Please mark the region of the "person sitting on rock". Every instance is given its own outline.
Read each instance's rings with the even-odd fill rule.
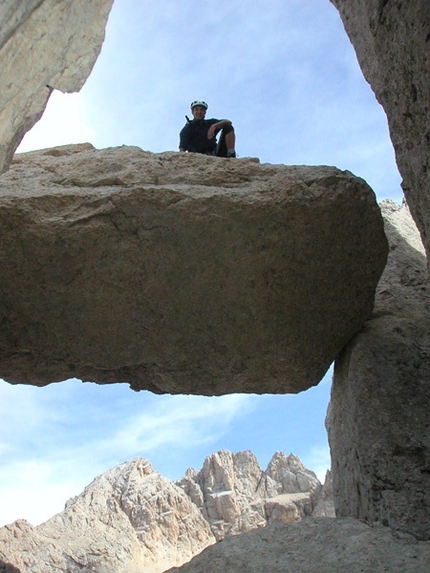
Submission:
[[[193,116],[192,120],[185,116],[187,120],[186,124],[180,132],[180,140],[179,149],[182,153],[186,151],[232,158],[236,157],[235,146],[235,133],[231,121],[226,119],[219,120],[214,118],[210,119],[205,119],[208,104],[204,101],[200,100],[196,100],[191,103],[191,112]],[[217,145],[216,135],[221,131],[220,141]]]

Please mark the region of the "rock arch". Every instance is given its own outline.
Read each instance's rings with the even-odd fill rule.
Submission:
[[[332,0],[339,10],[365,75],[386,112],[407,199],[428,253],[430,248],[429,213],[429,94],[428,69],[430,6],[426,0],[413,2],[368,0],[361,2],[350,0]],[[112,2],[108,0],[91,2],[62,2],[60,15],[58,2],[45,0],[29,2],[5,2],[0,10],[0,18],[7,24],[2,27],[2,60],[10,63],[3,71],[6,89],[2,90],[0,105],[2,131],[0,135],[0,154],[1,170],[6,170],[21,138],[40,116],[53,87],[66,91],[78,90],[90,71],[100,49],[104,27]],[[426,494],[420,499],[427,503],[418,528],[414,528],[409,518],[398,517],[394,499],[381,494],[380,471],[371,455],[367,464],[338,466],[337,483],[338,510],[341,514],[383,520],[393,527],[409,531],[422,538],[427,538],[422,525],[428,525],[429,512]],[[369,324],[344,350],[338,363],[329,426],[333,443],[338,445],[335,406],[344,400],[343,395],[349,388],[356,406],[362,399],[356,391],[354,380],[359,371],[351,372],[351,365],[362,344],[374,352],[372,330],[381,318],[377,313]],[[412,498],[415,505],[417,490],[426,488],[429,463],[429,427],[420,425],[411,428],[409,441],[397,444],[393,451],[400,459],[415,460],[414,475],[421,476],[422,481],[412,479],[413,488],[410,492],[402,485],[405,475],[401,471],[392,489],[400,488],[404,494],[402,505]],[[40,58],[33,48],[34,39],[44,34],[42,23],[58,25],[66,17],[69,22],[77,22],[78,41],[71,44],[68,35],[61,35],[61,46],[55,46],[55,57],[48,51],[48,72],[35,83],[28,81],[29,70]],[[107,215],[113,228],[132,237],[139,235],[134,218],[126,209],[116,210],[113,198],[109,207],[103,205],[88,215],[85,205],[73,210],[67,216],[88,220],[95,228]],[[421,336],[418,343],[414,336],[404,339],[404,346],[418,348],[413,360],[420,375],[402,380],[409,386],[415,384],[422,395],[422,403],[428,405],[428,394],[422,390],[428,382],[428,347]],[[25,353],[29,330],[25,324],[20,330],[10,311],[4,322],[3,336],[15,341],[18,352],[8,351],[17,371],[28,358]],[[324,194],[314,181],[321,181],[321,175],[297,178],[297,174],[280,172],[274,176],[291,180],[302,195],[304,188],[312,200]],[[375,267],[370,270],[370,286],[375,281],[386,254],[379,221],[374,227],[375,234],[368,244],[369,249],[379,249]],[[369,294],[366,290],[364,307],[337,341],[339,350],[363,325],[370,311]],[[408,334],[422,328],[416,321],[411,325],[410,307],[398,303],[399,290],[390,300]],[[420,284],[408,277],[406,287],[420,290],[422,320],[428,320],[427,289],[424,278]],[[345,186],[348,176],[326,171],[323,175],[325,189],[331,192],[341,178]],[[351,434],[347,446],[360,452],[369,447],[359,432]],[[116,186],[118,179],[104,181],[98,176],[90,184],[94,198],[102,185]],[[383,302],[387,297],[385,290],[378,292],[376,312],[386,313]],[[374,223],[377,217],[368,192],[357,191],[367,197],[368,214]],[[346,499],[359,484],[363,493],[349,506]],[[65,268],[79,269],[69,265],[74,258],[64,250],[62,262]],[[395,427],[393,411],[386,409],[386,428]],[[343,446],[333,445],[335,468]],[[73,362],[65,359],[64,354],[58,360],[62,368],[70,368]],[[79,177],[68,181],[79,194],[81,188]],[[18,68],[26,88],[11,81],[17,74]],[[11,205],[18,199],[8,197],[5,210],[12,214]],[[234,371],[240,375],[243,365],[233,362]],[[24,54],[15,48],[16,43],[29,48]],[[399,250],[399,244],[392,234],[392,250]],[[72,64],[78,57],[82,64],[77,70]],[[161,391],[172,391],[172,386],[161,386],[157,387]],[[64,157],[68,152],[63,150],[51,154]],[[268,278],[276,288],[276,273]],[[28,299],[23,296],[21,308],[25,310]],[[404,401],[396,402],[398,408],[406,408]],[[395,217],[393,209],[387,216],[387,221]],[[423,269],[416,267],[418,276],[423,277]],[[394,382],[390,389],[398,390],[399,386]],[[393,369],[399,358],[394,354]],[[352,321],[348,312],[344,322]],[[33,368],[34,364],[27,362],[27,369]],[[257,170],[251,163],[246,169]],[[153,187],[159,185],[154,176]],[[107,383],[111,374],[105,372]],[[369,234],[367,226],[362,236]],[[384,447],[377,450],[383,456]],[[22,73],[23,67],[28,65],[27,71]],[[165,161],[174,161],[165,155]],[[398,271],[400,266],[392,259]],[[62,246],[53,239],[58,248]],[[251,316],[249,307],[245,312]],[[125,360],[125,375],[128,367]]]

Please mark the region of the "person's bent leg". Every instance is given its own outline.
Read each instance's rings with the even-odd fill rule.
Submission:
[[[225,135],[225,141],[227,149],[227,154],[225,155],[229,158],[233,158],[236,157],[235,146],[235,133],[232,127]]]
[[[220,138],[217,146],[216,153],[217,157],[236,157],[235,148],[235,135],[233,127],[230,125],[222,129],[220,133]]]
[[[228,152],[230,150],[235,150],[235,133],[233,130],[231,131],[225,135],[225,140]]]

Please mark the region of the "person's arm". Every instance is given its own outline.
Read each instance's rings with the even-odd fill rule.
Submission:
[[[222,119],[216,123],[212,124],[209,129],[207,135],[208,139],[212,139],[216,134],[217,133],[226,126],[232,124],[231,120],[226,119]]]

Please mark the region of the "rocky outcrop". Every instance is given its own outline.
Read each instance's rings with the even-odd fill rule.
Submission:
[[[189,563],[179,568],[170,569],[167,573],[235,573],[239,572],[254,573],[268,572],[275,573],[428,573],[430,560],[430,542],[420,543],[410,536],[398,536],[389,529],[378,525],[371,527],[357,520],[345,518],[341,519],[327,519],[305,520],[298,523],[273,526],[248,532],[236,537],[231,537],[206,549]]]
[[[224,450],[207,457],[200,472],[189,470],[179,485],[184,489],[201,511],[210,524],[217,541],[222,540],[227,535],[234,535],[273,523],[284,523],[301,520],[304,516],[312,514],[321,490],[321,485],[314,473],[306,469],[298,458],[291,453],[288,457],[281,452],[276,453],[270,462],[266,471],[262,471],[255,456],[250,452],[241,452],[234,454]],[[332,508],[328,507],[327,514],[333,515]]]
[[[388,263],[377,289],[374,312],[363,331],[348,344],[335,366],[331,399],[327,423],[331,451],[334,494],[337,515],[355,517],[371,522],[378,521],[393,528],[408,532],[420,539],[430,539],[430,428],[428,415],[430,403],[430,330],[429,326],[430,294],[425,255],[418,231],[405,204],[401,208],[391,201],[381,204],[390,248]]]
[[[25,521],[19,521],[0,529],[0,557],[18,567],[22,573],[51,573],[55,572],[74,573],[89,571],[100,573],[137,573],[143,571],[159,573],[174,565],[180,565],[215,541],[208,523],[183,490],[156,472],[146,460],[135,459],[111,470],[95,479],[82,494],[68,501],[65,510],[40,526],[34,527]]]
[[[0,57],[2,64],[0,72],[1,83],[0,98],[0,173],[7,169],[16,148],[27,131],[35,124],[42,114],[52,90],[57,89],[63,92],[74,92],[80,90],[88,76],[99,54],[104,37],[104,30],[113,0],[61,0],[3,0],[0,5]]]
[[[216,395],[234,392],[276,393],[298,392],[318,383],[345,343],[360,329],[372,310],[374,290],[386,260],[387,247],[381,215],[372,191],[363,180],[331,167],[275,166],[244,158],[233,162],[197,154],[153,154],[131,146],[97,151],[88,144],[58,148],[16,156],[11,169],[0,178],[0,221],[2,229],[1,288],[0,377],[12,382],[40,385],[73,377],[101,383],[129,382],[133,388],[160,392]]]
[[[0,529],[0,558],[13,564],[23,573],[75,573],[89,571],[100,573],[160,573],[170,567],[184,563],[217,540],[272,523],[285,523],[299,520],[305,515],[311,515],[313,507],[318,500],[321,485],[313,473],[305,468],[296,456],[279,453],[274,455],[266,471],[262,472],[256,459],[251,452],[232,453],[223,450],[206,458],[202,471],[188,470],[180,484],[175,484],[155,472],[149,462],[139,458],[116,467],[95,479],[80,495],[68,501],[64,511],[36,528],[22,520]]]
[[[387,115],[391,137],[395,150],[398,167],[403,178],[402,186],[411,211],[421,233],[426,251],[430,254],[430,86],[429,78],[430,62],[430,3],[426,0],[415,0],[411,2],[399,0],[331,0],[340,12],[345,28],[354,46],[362,71]]]
[[[331,472],[330,470],[327,470],[324,483],[322,487],[315,506],[312,512],[312,516],[316,518],[319,517],[335,517],[334,500],[333,486]]]

